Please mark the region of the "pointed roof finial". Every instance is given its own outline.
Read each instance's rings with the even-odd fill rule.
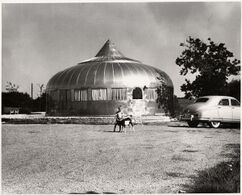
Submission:
[[[110,39],[108,39],[101,49],[99,51],[95,57],[102,57],[100,56],[107,57],[124,57],[122,53],[116,49],[115,45],[113,45],[115,44],[111,42]]]

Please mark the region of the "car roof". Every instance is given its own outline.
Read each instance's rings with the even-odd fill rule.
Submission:
[[[212,96],[214,95],[211,95],[207,96],[202,96],[198,98],[202,98],[206,97],[210,98],[214,98],[212,97],[217,98],[232,98],[236,99],[234,97],[221,95],[222,96],[218,95],[216,95]]]
[[[217,100],[225,98],[233,99],[238,100],[236,98],[229,96],[220,96],[218,95],[214,96],[210,95],[212,96],[202,96],[197,99],[202,98],[209,98],[211,100]]]

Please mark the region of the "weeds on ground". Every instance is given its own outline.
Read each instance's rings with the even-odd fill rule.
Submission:
[[[198,176],[194,178],[193,183],[193,185],[188,187],[187,192],[192,193],[239,193],[240,191],[240,152],[236,146],[234,149],[234,155],[231,161],[227,162],[224,162],[220,163],[214,167],[201,171],[198,172]]]

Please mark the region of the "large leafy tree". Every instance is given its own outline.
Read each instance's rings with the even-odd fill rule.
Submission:
[[[240,100],[241,82],[240,80],[232,80],[232,81],[228,83],[227,91],[227,95],[234,97],[239,100]]]
[[[194,96],[197,97],[207,95],[224,95],[226,92],[227,84],[227,80],[229,76],[234,75],[238,75],[240,70],[240,61],[234,58],[234,54],[226,48],[224,43],[215,43],[208,37],[208,43],[206,43],[197,38],[196,39],[189,37],[186,41],[186,43],[181,43],[180,46],[184,47],[184,50],[180,56],[176,60],[176,64],[181,67],[180,74],[185,76],[188,74],[196,74],[195,80],[191,82],[190,80],[186,79],[185,80],[186,83],[181,86],[181,91],[185,92],[185,96],[188,97]]]

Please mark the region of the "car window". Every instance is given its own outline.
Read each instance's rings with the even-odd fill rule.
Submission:
[[[232,106],[240,106],[240,104],[237,100],[231,99],[231,102]]]
[[[229,106],[229,99],[222,99],[221,101],[220,99],[219,105],[225,106]]]
[[[199,98],[194,102],[196,103],[207,102],[209,98]]]

